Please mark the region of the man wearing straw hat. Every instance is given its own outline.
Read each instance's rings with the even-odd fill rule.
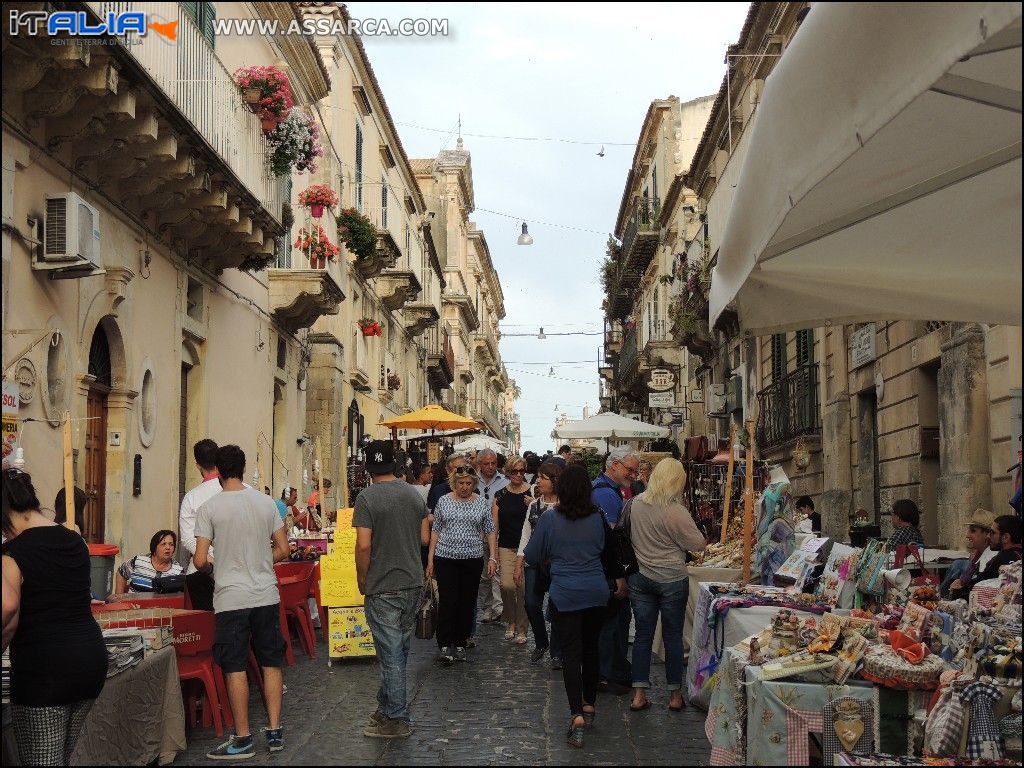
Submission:
[[[992,512],[980,508],[975,510],[970,520],[965,524],[967,529],[965,540],[971,555],[970,560],[959,560],[953,563],[940,587],[941,594],[948,599],[966,599],[970,592],[972,577],[983,569],[987,563],[995,554],[989,547],[989,537],[994,517]]]

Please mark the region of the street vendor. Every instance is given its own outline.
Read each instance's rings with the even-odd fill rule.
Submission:
[[[970,585],[974,576],[980,573],[995,554],[990,547],[990,538],[993,516],[991,512],[978,508],[966,524],[967,529],[965,541],[971,554],[969,559],[955,561],[946,576],[940,588],[943,597],[947,599],[966,599],[970,591]]]

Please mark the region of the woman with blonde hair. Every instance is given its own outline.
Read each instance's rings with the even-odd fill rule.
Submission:
[[[632,658],[633,700],[630,707],[633,712],[651,707],[645,691],[650,687],[650,662],[655,629],[660,612],[665,649],[665,666],[667,682],[670,693],[669,710],[680,711],[685,705],[682,689],[683,649],[682,645],[683,627],[689,587],[686,560],[686,551],[702,551],[707,544],[683,501],[682,493],[686,479],[685,469],[677,459],[664,458],[654,467],[646,491],[628,503],[619,522],[620,526],[628,529],[640,570],[628,577],[628,586],[636,624],[636,632]]]

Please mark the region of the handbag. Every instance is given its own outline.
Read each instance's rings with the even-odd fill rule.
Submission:
[[[184,574],[165,576],[159,575],[152,580],[153,588],[155,592],[164,594],[184,592],[186,583]]]
[[[639,564],[631,541],[630,522],[630,514],[633,499],[629,499],[626,503],[619,521],[617,525],[610,529],[615,545],[623,575],[627,577],[639,571]]]
[[[550,563],[546,561],[536,566],[536,575],[534,583],[534,593],[537,597],[541,597],[550,590],[551,580]]]
[[[916,545],[898,545],[896,549],[895,560],[895,568],[902,568],[907,559],[917,559],[921,575],[913,578],[911,582],[911,586],[934,586],[938,587],[941,582],[940,577],[935,573],[928,571],[925,567],[920,548]]]
[[[880,597],[884,594],[885,588],[884,571],[887,564],[887,553],[884,546],[880,541],[873,539],[868,542],[860,559],[860,566],[858,571],[857,588],[860,592],[870,595]]]
[[[415,633],[418,639],[427,640],[431,639],[434,635],[436,622],[436,608],[432,586],[429,581],[424,586],[420,607],[417,613],[417,617]]]

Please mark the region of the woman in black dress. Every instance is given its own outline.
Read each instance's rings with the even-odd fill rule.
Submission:
[[[107,653],[102,633],[91,613],[90,562],[87,545],[80,535],[47,519],[39,511],[39,501],[29,475],[16,469],[3,470],[0,496],[3,532],[7,540],[3,547],[2,568],[4,583],[3,620],[3,648],[10,646],[12,670],[11,686],[12,718],[21,761],[27,765],[68,765],[87,713],[104,685],[107,669]]]

